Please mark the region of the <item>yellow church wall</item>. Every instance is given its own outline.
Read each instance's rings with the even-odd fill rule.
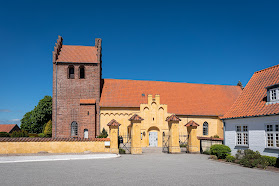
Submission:
[[[119,128],[119,134],[122,135],[127,135],[128,133],[128,129],[127,131],[128,126],[132,123],[129,120],[133,114],[139,114],[140,109],[138,108],[129,107],[131,108],[111,108],[105,107],[107,108],[101,107],[100,112],[100,130],[102,131],[104,127],[105,129],[109,134],[109,127],[106,125],[113,119],[114,119],[119,123],[122,125]]]
[[[109,131],[107,124],[113,119],[120,123],[119,132],[120,135],[130,135],[129,127],[128,126],[132,123],[128,120],[135,114],[137,114],[144,119],[140,124],[141,130],[141,147],[149,147],[149,132],[157,132],[158,138],[158,142],[157,146],[162,148],[162,141],[163,131],[167,135],[169,135],[169,127],[166,118],[174,113],[168,113],[167,105],[160,103],[160,95],[148,95],[148,104],[140,104],[138,108],[125,108],[101,107],[100,118],[100,131],[104,128]],[[219,137],[223,137],[223,130],[222,128],[223,124],[221,120],[216,116],[193,116],[177,115],[181,120],[178,125],[179,129],[179,135],[188,135],[187,131],[187,127],[183,126],[191,120],[192,120],[201,125],[197,127],[197,136],[210,137],[215,135],[219,135]],[[208,135],[204,136],[203,133],[203,124],[205,121],[208,122]]]
[[[181,120],[179,123],[179,128],[180,134],[185,135],[187,135],[187,127],[183,126],[186,124],[190,121],[192,120],[198,124],[200,125],[197,128],[197,136],[210,137],[218,134],[221,139],[223,136],[223,127],[222,129],[223,124],[221,120],[216,116],[190,116],[178,115],[178,116]],[[208,123],[208,135],[203,135],[203,123],[206,122]]]

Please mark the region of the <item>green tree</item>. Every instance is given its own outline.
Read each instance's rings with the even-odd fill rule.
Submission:
[[[44,98],[40,100],[37,106],[31,111],[26,113],[22,119],[21,120],[21,129],[28,131],[30,133],[42,133],[44,125],[52,118],[52,97],[50,96],[45,96]]]
[[[46,124],[44,128],[44,129],[43,133],[45,137],[52,137],[52,122],[50,119]]]

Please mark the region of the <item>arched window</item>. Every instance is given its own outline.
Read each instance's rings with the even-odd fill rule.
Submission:
[[[74,79],[74,66],[72,65],[71,64],[68,68],[68,78],[70,79]]]
[[[78,126],[77,122],[73,121],[71,124],[71,136],[78,136]]]
[[[209,123],[205,122],[203,124],[203,135],[208,135],[208,124]]]
[[[79,71],[80,79],[84,79],[85,77],[85,69],[83,65],[82,64],[79,68]]]

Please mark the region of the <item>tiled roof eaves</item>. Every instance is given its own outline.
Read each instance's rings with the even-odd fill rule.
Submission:
[[[222,117],[220,118],[221,120],[236,119],[247,118],[258,117],[273,116],[279,115],[279,113],[276,113],[272,114],[268,114],[262,115],[258,115],[244,116],[233,117],[223,118]]]

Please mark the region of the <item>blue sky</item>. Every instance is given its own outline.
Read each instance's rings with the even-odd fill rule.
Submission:
[[[59,34],[64,38],[64,44],[75,45],[94,45],[94,40],[97,36],[103,39],[103,78],[150,80],[229,85],[236,85],[239,80],[245,85],[255,71],[278,64],[279,60],[279,3],[275,1],[186,1],[97,1],[49,1],[6,1],[1,3],[0,10],[0,52],[1,70],[0,123],[18,123],[24,114],[34,108],[45,95],[52,95],[52,50]]]

